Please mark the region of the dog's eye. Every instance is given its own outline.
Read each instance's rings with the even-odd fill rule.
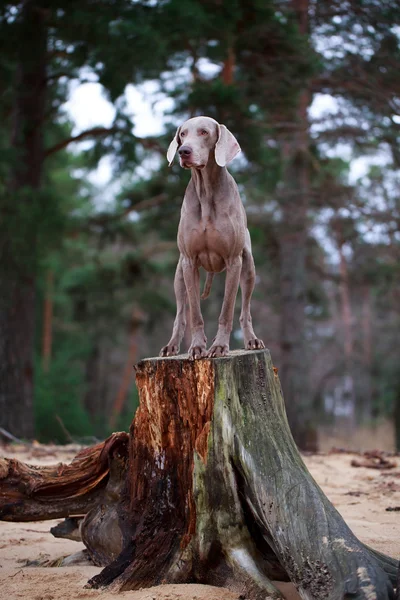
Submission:
[[[181,139],[182,138],[186,135],[185,134],[183,131],[180,135]]]
[[[200,130],[200,136],[201,134],[203,136],[208,135],[208,131],[204,129]]]

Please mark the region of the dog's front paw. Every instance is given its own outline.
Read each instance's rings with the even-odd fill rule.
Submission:
[[[210,348],[207,353],[207,357],[210,358],[216,358],[220,357],[227,356],[229,352],[229,348],[228,344],[220,344],[214,343]]]
[[[255,337],[253,337],[248,340],[246,340],[245,347],[245,349],[250,350],[264,349],[265,345],[263,341]]]
[[[160,352],[159,355],[161,357],[176,356],[179,352],[179,348],[178,344],[170,343],[169,344],[163,347]]]
[[[203,358],[205,358],[207,355],[206,347],[205,346],[197,345],[193,345],[189,348],[188,353],[189,357],[191,360],[195,360]]]

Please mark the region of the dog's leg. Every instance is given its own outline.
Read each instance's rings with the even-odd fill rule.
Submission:
[[[177,308],[176,318],[175,319],[171,338],[168,344],[161,349],[160,356],[169,356],[178,355],[180,346],[186,327],[186,288],[183,274],[182,261],[182,257],[180,257],[175,274],[174,286]]]
[[[191,359],[198,359],[206,356],[206,344],[207,340],[204,331],[204,323],[200,306],[200,279],[198,267],[191,261],[184,258],[182,261],[183,275],[186,288],[190,311],[191,329],[191,345],[188,352]]]
[[[236,297],[239,285],[240,275],[242,268],[242,256],[235,258],[233,262],[227,266],[224,298],[219,320],[218,332],[207,354],[208,357],[217,357],[226,356],[229,351],[229,343],[233,320]]]
[[[242,295],[242,306],[240,318],[240,322],[243,334],[245,349],[251,350],[265,347],[263,342],[255,336],[252,325],[252,319],[250,311],[250,304],[255,282],[255,269],[253,257],[250,248],[245,247],[243,251],[243,258],[242,269],[240,277],[240,284]]]

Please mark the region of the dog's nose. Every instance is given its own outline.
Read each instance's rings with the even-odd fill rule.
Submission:
[[[188,146],[187,146],[184,145],[179,148],[178,152],[181,157],[186,157],[186,158],[190,156],[192,152],[192,149]]]

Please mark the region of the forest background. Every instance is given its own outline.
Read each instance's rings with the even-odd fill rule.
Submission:
[[[164,155],[178,124],[191,116],[206,114],[225,124],[236,136],[244,152],[229,167],[238,182],[247,213],[257,272],[252,314],[257,333],[265,342],[279,371],[292,430],[300,448],[315,449],[325,427],[344,428],[350,439],[357,427],[389,419],[395,424],[397,447],[400,451],[400,152],[400,1],[379,0],[78,0],[2,0],[0,14],[0,427],[17,437],[61,442],[102,438],[115,429],[128,427],[137,404],[132,365],[143,357],[156,355],[169,338],[175,311],[173,276],[177,260],[176,235],[182,199],[189,175],[175,164],[169,169]],[[79,130],[67,110],[72,91],[95,82],[113,109],[113,122]],[[133,90],[152,90],[148,100],[161,126],[160,135],[136,135],[138,123],[129,97]],[[224,276],[219,276],[202,307],[209,341],[214,336],[223,294]],[[99,164],[111,172],[107,184],[99,184]],[[231,347],[241,347],[237,315]]]

